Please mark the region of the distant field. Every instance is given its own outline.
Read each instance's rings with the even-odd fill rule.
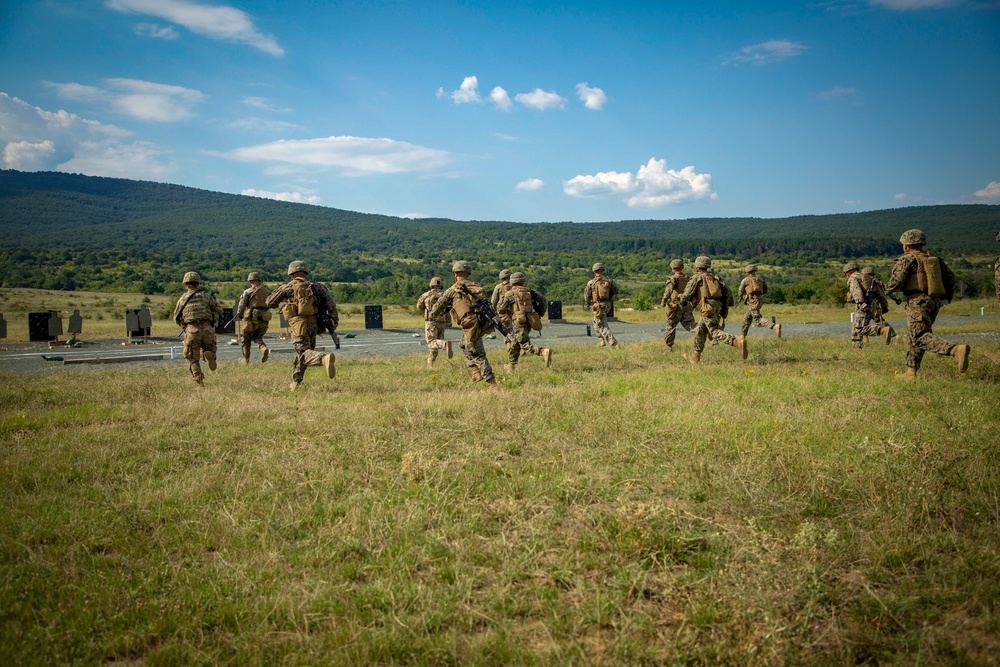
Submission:
[[[995,664],[1000,646],[1000,368],[978,357],[962,378],[950,359],[928,358],[918,383],[898,380],[899,349],[873,345],[860,354],[830,340],[761,338],[743,363],[729,349],[709,348],[698,368],[650,343],[615,351],[578,346],[558,349],[551,370],[531,357],[492,394],[473,384],[457,359],[428,371],[422,356],[343,362],[333,381],[312,370],[298,393],[287,392],[288,364],[225,365],[198,391],[180,368],[85,368],[0,378],[0,664],[426,664]]]

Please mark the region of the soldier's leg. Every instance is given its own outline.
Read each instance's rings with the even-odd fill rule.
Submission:
[[[255,323],[254,328],[254,335],[253,339],[261,352],[261,363],[266,362],[269,355],[269,350],[264,340],[264,336],[267,332],[269,327],[268,321],[262,320]]]
[[[933,333],[931,329],[939,311],[937,300],[928,298],[920,309],[921,317],[919,329],[920,333],[913,337],[916,345],[925,352],[932,352],[941,356],[949,356],[955,344]]]
[[[464,346],[465,355],[470,364],[475,370],[473,377],[475,382],[476,375],[484,381],[489,382],[495,379],[492,368],[488,360],[483,342],[481,336],[477,336],[474,340],[470,340],[466,339]]]
[[[863,346],[864,312],[856,308],[851,327],[851,340],[854,348],[861,350]]]
[[[704,315],[703,315],[698,322],[694,332],[694,351],[701,353],[704,349],[705,343],[708,338],[709,332],[709,328]]]
[[[254,327],[253,323],[244,321],[242,324],[242,329],[239,337],[244,364],[249,363],[251,346],[254,336]]]
[[[741,335],[746,336],[748,332],[752,322],[754,321],[754,315],[755,311],[753,309],[749,309],[745,315],[743,319],[741,330]]]
[[[689,306],[689,307],[683,310],[681,316],[680,323],[687,331],[692,332],[696,329],[697,323],[693,316],[693,308]]]
[[[200,339],[197,335],[197,328],[193,325],[186,325],[183,336],[183,350],[184,356],[188,363],[189,372],[193,380],[200,385],[203,384],[204,375],[200,367],[201,350]]]
[[[672,318],[668,317],[666,321],[665,329],[664,342],[667,347],[671,348],[675,342],[676,330],[679,321],[676,317]]]
[[[207,323],[201,328],[201,341],[202,353],[209,365],[210,370],[216,370],[217,364],[217,338],[215,329],[211,324]]]
[[[600,318],[595,318],[595,326],[597,329],[599,334],[608,346],[609,345],[614,346],[618,342],[608,326],[605,310],[602,307]]]
[[[736,347],[736,337],[724,331],[719,325],[719,319],[714,316],[704,318],[705,319],[709,334],[713,341]]]

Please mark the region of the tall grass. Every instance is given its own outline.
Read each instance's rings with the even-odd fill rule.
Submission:
[[[855,354],[844,341],[761,338],[743,363],[731,348],[709,347],[697,368],[653,343],[624,349],[556,348],[552,369],[529,357],[495,394],[473,385],[458,358],[429,371],[421,357],[341,363],[333,381],[312,370],[298,393],[287,392],[288,364],[224,366],[198,391],[179,368],[69,370],[60,374],[0,377],[0,662],[7,664],[103,663],[194,664],[291,664],[852,663],[989,664],[1000,654],[1000,477],[1000,369],[976,358],[963,378],[949,359],[927,358],[918,383],[899,381],[900,349],[872,347]]]

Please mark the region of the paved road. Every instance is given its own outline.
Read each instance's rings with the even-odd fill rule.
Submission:
[[[62,348],[49,350],[43,343],[27,343],[7,344],[7,351],[0,351],[0,373],[22,373],[52,371],[67,368],[108,368],[108,364],[71,364],[75,360],[98,358],[109,359],[137,358],[119,366],[184,365],[180,338],[151,338],[150,344],[124,346],[120,340],[105,340],[89,342],[80,348]],[[423,355],[426,351],[422,330],[378,330],[340,331],[342,348],[337,353],[338,360],[416,355]],[[550,344],[555,348],[568,345],[595,345],[597,338],[588,335],[589,325],[582,323],[546,323],[541,337],[533,340],[540,345]],[[782,337],[840,338],[848,342],[850,323],[789,323],[782,325]],[[663,325],[614,322],[610,326],[622,344],[663,340]],[[278,339],[277,334],[268,334],[268,344],[271,349],[271,362],[290,364],[293,352],[289,341]],[[223,363],[236,363],[241,356],[240,347],[229,342],[236,339],[231,335],[219,335],[219,360]],[[997,333],[950,335],[951,339],[976,345],[1000,340],[1000,316],[986,316],[997,321]],[[943,317],[938,320],[939,325],[969,323],[972,317]],[[774,336],[771,330],[751,328],[749,339]],[[492,350],[503,346],[500,337],[486,340],[487,349]],[[333,344],[328,336],[318,341],[318,347],[332,352]],[[459,330],[453,327],[447,330],[445,338],[455,341],[461,338]],[[682,329],[678,333],[678,343],[683,345],[692,335]],[[905,321],[889,320],[897,331],[905,331]],[[738,331],[738,323],[732,321],[727,328],[730,332]],[[47,360],[43,357],[61,357],[63,360]],[[253,349],[254,360],[260,354]]]

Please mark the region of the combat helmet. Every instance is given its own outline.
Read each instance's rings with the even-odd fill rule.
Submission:
[[[680,259],[675,259],[670,262],[670,269],[683,269],[684,265],[683,261]]]
[[[260,275],[259,272],[254,271],[249,273],[246,280],[249,282],[256,280],[258,281],[262,280]]]
[[[513,285],[524,284],[526,279],[525,274],[521,272],[513,272],[510,277],[510,283]]]
[[[707,256],[700,256],[696,258],[696,259],[694,264],[696,268],[707,269],[711,268],[711,259]]]
[[[752,273],[756,272],[757,268],[755,264],[747,264],[745,268],[745,272],[748,273]]]
[[[861,269],[861,273],[864,275],[874,275],[874,271],[873,267],[865,267]]]
[[[198,273],[193,271],[189,271],[184,274],[182,282],[185,284],[193,283],[194,284],[200,284],[201,279]]]
[[[904,245],[926,245],[926,236],[921,230],[915,229],[911,229],[904,232],[900,238],[900,243]]]
[[[462,260],[458,260],[453,263],[452,270],[453,273],[464,273],[471,274],[471,265],[466,261]]]
[[[857,263],[852,261],[845,264],[843,268],[843,273],[847,274],[852,271],[857,271],[859,268]]]
[[[443,287],[443,280],[439,277],[435,276],[429,281],[429,286],[433,288],[436,287],[440,288]]]
[[[294,273],[303,272],[307,274],[310,272],[305,262],[300,260],[294,260],[289,264],[287,272],[289,276],[293,275]]]
[[[499,272],[499,279],[502,280],[508,279],[510,278],[512,274],[510,270],[508,269],[504,269]]]
[[[604,264],[600,262],[596,262],[592,267],[592,272],[603,271],[605,270]]]

